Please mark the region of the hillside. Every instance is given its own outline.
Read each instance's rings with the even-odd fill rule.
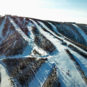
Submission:
[[[87,24],[82,24],[66,22],[63,23],[61,22],[48,21],[31,18],[26,17],[22,17],[6,15],[7,16],[4,16],[0,17],[0,87],[86,87],[87,85]]]

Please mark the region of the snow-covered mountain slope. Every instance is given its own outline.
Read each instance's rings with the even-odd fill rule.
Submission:
[[[8,16],[1,17],[0,20],[0,87],[87,87],[87,25],[85,24],[69,23],[65,23],[49,21],[45,21],[37,19],[24,17],[11,16],[7,15]],[[6,79],[6,83],[5,81]]]

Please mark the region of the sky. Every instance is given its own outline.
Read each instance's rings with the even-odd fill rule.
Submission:
[[[45,20],[51,20],[61,22],[70,22],[85,23],[87,24],[87,0],[0,0],[0,15],[7,15],[5,14],[15,15],[27,17],[31,17]]]

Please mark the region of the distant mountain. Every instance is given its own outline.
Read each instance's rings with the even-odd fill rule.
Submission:
[[[63,22],[65,23],[60,22],[48,21],[31,18],[26,17],[22,17],[7,15],[5,16],[1,16],[0,19],[0,87],[86,87],[87,85],[87,24],[80,24],[72,22]]]

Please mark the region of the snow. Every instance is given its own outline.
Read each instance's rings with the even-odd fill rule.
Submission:
[[[39,21],[38,21],[45,29],[55,36],[57,37],[59,36],[55,35],[54,31],[53,33],[43,22]],[[51,23],[51,25],[54,29],[55,32],[57,31],[56,28],[57,27],[54,27]],[[61,35],[60,32],[59,34]],[[59,38],[61,38],[60,36]]]
[[[35,45],[33,49],[34,50],[38,51],[38,53],[42,54],[40,55],[35,55],[32,51],[32,54],[31,55],[35,57],[47,57],[48,56],[47,52],[42,49],[39,47]]]
[[[1,87],[13,87],[11,82],[10,79],[10,78],[5,67],[5,66],[2,65],[0,61],[0,63],[1,75]]]
[[[38,50],[39,53],[43,55],[47,55],[47,54],[44,50],[40,48],[34,43],[34,39],[35,37],[32,31],[32,27],[35,26],[33,24],[29,22],[27,26],[28,30],[30,33],[30,42],[28,43],[31,43],[33,50]],[[33,56],[35,55],[30,54]],[[25,50],[25,52],[26,52],[26,51]]]
[[[20,27],[13,21],[14,20],[9,17],[10,22],[12,23],[16,30],[17,31],[18,31],[21,36],[27,41],[29,42],[31,40],[26,36],[28,35],[24,35],[26,34],[20,29]]]
[[[2,33],[4,26],[6,20],[6,16],[4,19],[5,20],[3,20],[1,25],[0,26],[0,36],[2,39]]]
[[[70,44],[77,48],[79,50],[85,53],[87,53],[87,52],[78,47],[70,42],[65,40],[65,36],[62,35],[62,37],[57,36],[54,32],[49,29],[43,22],[38,21],[46,30],[50,32],[50,33],[47,32],[43,30],[41,26],[39,26],[37,22],[32,19],[29,20],[33,22],[34,23],[29,22],[29,24],[27,26],[29,33],[30,38],[26,35],[25,34],[15,22],[9,17],[10,22],[12,23],[15,28],[28,43],[28,44],[24,50],[23,54],[14,56],[9,58],[13,58],[26,57],[34,56],[38,58],[36,59],[43,57],[43,58],[47,57],[48,59],[48,61],[46,63],[42,64],[42,65],[39,69],[35,74],[35,77],[31,80],[32,81],[28,83],[29,85],[29,87],[42,87],[44,83],[48,77],[55,65],[56,65],[57,69],[57,73],[61,87],[85,87],[87,86],[84,80],[83,79],[81,74],[77,68],[76,64],[71,60],[69,56],[66,52],[65,49],[67,49],[71,52],[75,59],[79,64],[81,68],[84,72],[84,73],[87,78],[87,59],[86,59],[82,56],[76,52],[72,51],[68,46],[65,46],[61,44],[61,41],[54,37],[57,37],[61,39],[69,45]],[[54,53],[56,55],[51,55],[47,54],[44,50],[40,48],[34,43],[34,39],[35,37],[33,33],[32,32],[32,26],[38,27],[37,28],[41,34],[45,37],[56,47],[57,51],[58,52],[54,51]],[[1,83],[1,87],[9,87],[13,86],[11,84],[10,78],[7,71],[5,66],[0,62],[1,63],[0,65],[1,79],[2,79]],[[87,35],[75,24],[72,25],[75,26],[78,31],[83,36],[86,41],[87,41]],[[34,50],[34,49],[38,51],[41,55],[42,56],[35,55],[31,52]],[[48,22],[53,28],[55,32],[59,33],[56,28],[52,23]],[[4,25],[5,19],[4,20],[2,24],[1,30],[0,30],[2,33],[2,29]],[[54,35],[51,35],[52,34]]]
[[[73,86],[78,87],[86,87],[86,85],[83,79],[82,78],[81,74],[79,72],[76,67],[74,63],[69,57],[67,53],[65,51],[66,48],[69,48],[67,47],[65,47],[62,45],[61,44],[58,40],[59,39],[53,38],[55,37],[50,34],[46,32],[42,29],[41,28],[35,21],[31,20],[33,22],[40,32],[41,33],[44,35],[47,35],[45,37],[52,42],[57,49],[58,51],[58,53],[51,57],[51,56],[47,59],[49,59],[49,62],[54,62],[56,65],[58,69],[59,79],[61,81],[62,85],[62,87],[75,87]],[[45,27],[44,25],[45,29],[47,29],[46,26]],[[68,72],[70,75],[67,75]]]
[[[53,39],[52,39],[52,36],[49,34],[50,33],[44,32],[44,30],[35,21],[32,20],[32,21],[34,23],[42,35],[45,35],[46,38],[51,41],[52,44],[54,44],[56,48],[60,49],[63,48],[63,46],[60,47],[58,45],[60,45],[60,40],[58,44],[58,40],[56,38],[53,37]],[[50,31],[44,24],[44,28]],[[55,43],[55,44],[54,43]]]
[[[55,25],[54,26],[51,22],[47,22],[53,27],[53,30],[57,33],[59,33],[58,30]]]
[[[29,83],[29,87],[42,87],[44,83],[48,77],[55,65],[56,64],[52,64],[48,62],[47,62],[43,64],[36,73],[35,76],[35,78]]]
[[[1,82],[0,87],[21,87],[21,86],[17,80],[9,76],[9,73],[7,69],[6,70],[6,66],[1,60],[0,62],[0,68],[1,78]],[[15,82],[15,83],[14,84],[14,82]]]
[[[79,37],[78,33],[73,30],[72,28],[65,24],[63,25],[65,30],[66,29],[71,33],[68,33],[74,35],[74,36],[76,39],[77,41],[79,38]],[[66,31],[66,33],[67,33],[67,32]]]
[[[82,78],[75,65],[66,53],[67,52],[63,51],[57,55],[54,56],[56,57],[50,57],[49,61],[53,61],[52,62],[54,61],[56,65],[56,66],[58,69],[58,77],[61,84],[61,87],[86,87],[86,85]]]
[[[37,50],[41,55],[40,57],[44,57],[44,58],[47,57],[48,55],[47,55],[47,52],[40,48],[34,43],[34,39],[35,38],[32,32],[32,26],[33,26],[33,24],[29,22],[29,24],[27,25],[28,31],[31,33],[29,34],[30,37],[28,38],[28,37],[26,37],[26,35],[24,34],[24,32],[21,31],[21,29],[14,23],[14,21],[10,18],[11,23],[14,25],[16,30],[22,35],[23,38],[26,40],[27,40],[28,44],[23,50],[24,50],[22,54],[18,54],[13,56],[9,56],[9,58],[12,58],[13,59],[13,58],[26,58],[26,57],[32,57],[33,56],[33,57],[39,57],[39,56],[37,56],[37,55],[33,54],[33,50]],[[5,56],[2,56],[0,57],[1,61],[2,59],[5,59]],[[25,38],[26,37],[26,38]],[[27,39],[26,39],[27,38]],[[15,43],[14,43],[15,44]]]
[[[82,49],[70,42],[65,40],[65,38],[68,38],[64,36],[59,33],[62,37],[59,37],[47,27],[44,23],[40,22],[39,22],[44,28],[54,35],[54,36],[59,38],[63,40],[63,41],[67,43],[67,45],[71,44],[72,45],[78,49],[86,54],[87,52],[86,52]],[[63,46],[59,46],[60,49],[61,47],[64,48],[66,47]],[[59,40],[59,43],[57,42],[58,45],[60,42]],[[51,36],[50,38],[49,36],[50,40],[51,40]],[[39,28],[38,24],[37,27]],[[46,36],[48,33],[46,35],[46,31],[45,34]],[[41,29],[40,29],[41,31],[43,30]],[[50,34],[48,35],[50,36]],[[44,34],[43,33],[43,35],[44,35]],[[54,37],[54,39],[55,39],[55,38]],[[58,40],[57,39],[57,41],[58,41]],[[52,42],[53,42],[53,41],[52,40]],[[55,42],[55,41],[54,40],[54,42]]]
[[[87,77],[87,59],[86,59],[77,53],[71,50],[71,52],[76,60],[79,64],[81,68],[84,72],[86,77]]]
[[[20,55],[20,54],[16,56],[16,57],[20,56],[18,57],[23,56],[30,55],[33,48],[33,43],[34,45],[33,40],[32,33],[30,32],[31,33],[30,38],[26,35],[25,34],[15,22],[9,17],[10,22],[12,23],[15,28],[19,33],[28,43],[28,44],[25,48],[22,55]],[[27,28],[32,28],[30,27],[29,27]]]
[[[72,24],[76,29],[82,36],[87,43],[87,36],[84,32],[78,25],[74,24]]]

